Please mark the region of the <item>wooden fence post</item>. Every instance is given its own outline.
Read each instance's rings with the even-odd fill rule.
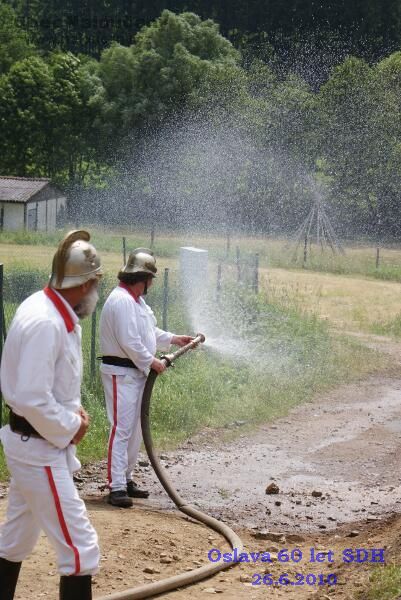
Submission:
[[[257,294],[259,290],[259,253],[255,254],[254,270],[253,283],[253,291]]]
[[[226,258],[228,258],[230,253],[231,241],[231,237],[229,229],[227,232],[226,243]]]
[[[123,263],[125,266],[126,262],[126,238],[124,235],[122,239],[123,258]]]
[[[217,273],[216,292],[216,301],[219,302],[220,300],[221,291],[222,273],[222,266],[219,262],[217,269]]]
[[[237,275],[237,282],[240,283],[241,281],[241,274],[240,255],[240,250],[238,246],[236,248],[236,257]]]

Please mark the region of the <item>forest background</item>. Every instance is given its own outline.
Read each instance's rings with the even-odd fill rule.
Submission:
[[[136,220],[175,229],[182,227],[215,228],[266,234],[285,234],[296,229],[316,200],[322,201],[343,237],[368,237],[391,241],[398,238],[401,225],[401,2],[396,0],[336,1],[320,5],[305,0],[229,2],[195,1],[59,0],[0,0],[0,175],[49,177],[68,193],[70,220],[124,226],[133,214]],[[213,206],[214,217],[211,221],[208,205]]]

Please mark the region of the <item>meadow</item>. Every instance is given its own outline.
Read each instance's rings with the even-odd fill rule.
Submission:
[[[251,236],[238,233],[223,236],[209,235],[189,232],[166,232],[154,230],[154,248],[160,258],[172,259],[177,258],[179,246],[192,245],[207,249],[211,258],[217,261],[235,260],[237,247],[242,257],[250,257],[258,253],[260,266],[268,268],[298,269],[303,268],[303,250],[302,243],[297,252],[295,243],[287,238],[268,237],[255,235]],[[379,267],[376,266],[376,246],[367,241],[344,241],[343,246],[345,252],[334,254],[328,249],[323,250],[315,244],[308,245],[308,256],[306,266],[308,271],[324,272],[342,275],[360,275],[372,278],[393,281],[401,281],[401,247],[389,244],[380,248]],[[31,232],[1,232],[0,237],[0,256],[6,260],[25,259],[25,251],[17,246],[36,246],[35,254],[38,260],[44,260],[48,254],[46,246],[56,246],[62,234],[59,230],[53,233]],[[122,256],[122,237],[126,237],[128,247],[144,246],[149,247],[151,243],[151,231],[122,229],[114,230],[88,226],[92,234],[92,239],[99,251]]]
[[[207,249],[210,260],[210,286],[216,287],[217,265],[221,264],[223,284],[236,278],[237,247],[239,251],[241,269],[246,272],[253,268],[255,255],[258,254],[261,284],[268,295],[280,296],[284,300],[287,295],[304,309],[319,316],[337,329],[356,332],[360,331],[401,337],[401,315],[399,285],[401,281],[401,247],[385,247],[380,249],[380,264],[376,269],[376,247],[365,243],[344,245],[345,254],[334,254],[329,250],[322,251],[314,245],[310,248],[306,268],[303,268],[301,247],[294,261],[295,245],[284,239],[239,236],[222,237],[193,234],[167,234],[156,230],[154,244],[160,272],[167,266],[173,274],[178,268],[179,246],[191,245]],[[61,236],[61,232],[46,234],[38,232],[2,232],[0,236],[0,261],[4,263],[5,269],[14,267],[18,270],[34,267],[49,270],[53,251]],[[125,235],[127,249],[139,246],[149,246],[151,239],[150,231],[109,231],[90,228],[93,242],[101,253],[103,264],[107,273],[116,273],[123,262],[122,240]]]

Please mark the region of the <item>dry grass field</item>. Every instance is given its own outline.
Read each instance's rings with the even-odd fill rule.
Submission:
[[[55,247],[44,245],[22,245],[16,244],[0,243],[0,260],[4,265],[4,269],[22,266],[31,266],[37,268],[50,269]],[[102,264],[105,270],[109,273],[116,273],[122,264],[122,253],[103,251],[101,253]],[[176,262],[169,259],[159,258],[158,265],[162,268],[169,266]]]
[[[270,269],[263,272],[264,286],[268,293],[281,296],[288,295],[296,300],[304,310],[314,312],[337,328],[348,331],[369,331],[378,324],[384,324],[396,318],[401,311],[401,286],[398,282],[377,280],[365,277],[345,276],[301,270]]]

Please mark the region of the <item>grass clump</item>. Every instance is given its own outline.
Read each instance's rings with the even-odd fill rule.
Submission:
[[[401,312],[394,317],[394,318],[387,321],[377,322],[373,323],[370,328],[371,332],[380,335],[390,336],[397,339],[401,337]]]
[[[359,600],[397,600],[401,594],[401,567],[396,565],[386,565],[386,566],[374,568],[369,577],[369,586],[355,597]]]

